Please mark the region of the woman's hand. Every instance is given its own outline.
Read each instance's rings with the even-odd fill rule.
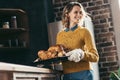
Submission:
[[[69,61],[79,62],[82,58],[83,60],[84,55],[84,51],[80,49],[75,49],[65,54],[66,56],[70,56],[68,58]]]

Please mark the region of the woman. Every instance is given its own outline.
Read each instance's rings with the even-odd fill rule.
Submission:
[[[64,61],[63,64],[63,71],[64,75],[63,80],[93,80],[93,72],[90,65],[90,62],[97,62],[99,60],[99,56],[96,49],[95,44],[92,39],[90,32],[84,27],[81,26],[83,22],[84,17],[87,16],[81,4],[77,2],[71,2],[67,5],[66,5],[63,11],[63,16],[62,20],[64,28],[64,29],[57,34],[57,37],[56,44],[61,44],[70,49],[72,51],[70,51],[64,54],[67,56],[69,56],[68,59],[68,61]]]

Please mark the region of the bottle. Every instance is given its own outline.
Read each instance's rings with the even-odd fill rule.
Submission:
[[[9,47],[12,47],[11,40],[8,40],[8,43]]]
[[[9,22],[4,22],[3,25],[4,30],[5,29],[9,29]]]
[[[12,16],[11,19],[11,28],[17,28],[17,23],[16,16]]]

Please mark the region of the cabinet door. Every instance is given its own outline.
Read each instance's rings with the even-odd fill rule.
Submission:
[[[13,75],[13,80],[41,80],[41,78],[39,74],[35,74],[27,73],[20,73],[14,72]]]
[[[13,80],[12,77],[12,72],[8,72],[0,71],[0,80]]]
[[[41,80],[55,80],[60,80],[58,79],[57,78],[56,74],[41,74]]]
[[[41,80],[56,80],[56,78],[54,77],[42,77]]]
[[[56,80],[56,76],[52,74],[46,74],[42,73],[44,74],[31,73],[20,73],[14,72],[13,75],[13,80]]]

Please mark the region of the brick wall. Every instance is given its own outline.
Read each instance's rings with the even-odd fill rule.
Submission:
[[[94,29],[95,35],[96,44],[100,57],[99,64],[100,80],[109,80],[109,75],[111,71],[116,71],[118,68],[118,60],[116,46],[115,40],[115,36],[113,24],[112,20],[111,11],[109,0],[75,0],[82,3],[85,8],[86,11],[89,12],[92,16],[93,21],[94,25]],[[53,0],[54,9],[55,19],[57,21],[61,20],[62,11],[64,6],[69,2],[72,1],[76,1],[74,0]]]

